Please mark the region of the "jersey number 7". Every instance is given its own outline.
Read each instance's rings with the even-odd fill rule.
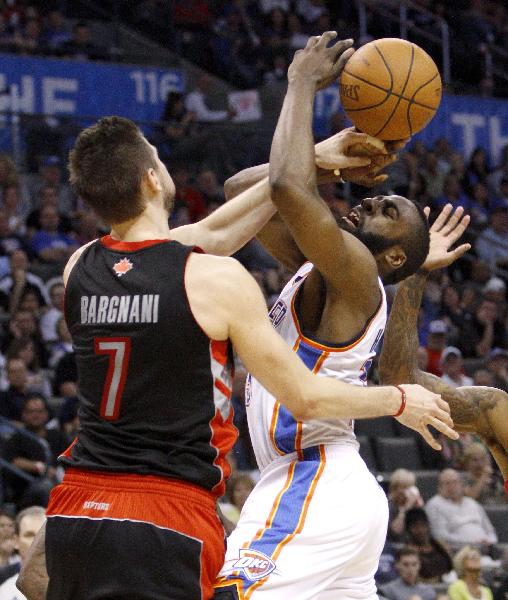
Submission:
[[[102,395],[100,410],[100,416],[107,420],[117,420],[119,416],[122,395],[127,375],[131,345],[131,339],[126,337],[114,337],[110,338],[94,338],[94,350],[96,355],[108,355],[109,359],[108,369]]]

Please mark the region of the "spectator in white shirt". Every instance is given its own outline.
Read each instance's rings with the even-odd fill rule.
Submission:
[[[204,75],[197,80],[196,88],[188,94],[185,100],[185,108],[190,112],[194,113],[198,122],[204,123],[208,123],[224,121],[233,117],[235,113],[233,109],[223,110],[212,110],[207,107],[206,102],[206,95],[210,88],[211,79],[208,75]]]
[[[441,358],[441,362],[443,374],[440,378],[447,384],[455,388],[473,385],[473,379],[465,375],[463,371],[464,369],[463,359],[461,351],[457,348],[453,346],[449,346],[444,349]]]
[[[493,544],[497,543],[497,534],[483,507],[472,498],[465,496],[463,483],[459,472],[453,469],[445,469],[440,473],[439,480],[438,494],[432,497],[427,503],[425,507],[428,517],[433,537],[442,541],[455,548],[470,544],[481,547],[482,552],[487,554]]]
[[[58,338],[57,329],[57,324],[62,315],[63,302],[65,289],[62,281],[59,277],[47,286],[51,302],[51,306],[42,316],[40,320],[40,329],[43,341],[46,342],[55,342]]]
[[[23,510],[17,515],[15,523],[16,525],[16,532],[18,540],[18,549],[22,564],[26,560],[30,548],[37,533],[45,521],[45,509],[38,506],[33,506]],[[5,600],[26,600],[26,598],[16,587],[16,583],[18,575],[17,573],[5,581],[0,587],[0,599]]]

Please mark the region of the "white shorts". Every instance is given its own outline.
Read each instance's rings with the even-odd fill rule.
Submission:
[[[240,600],[350,600],[369,600],[377,597],[374,577],[385,541],[388,521],[388,509],[386,496],[354,447],[345,445],[315,447],[304,450],[304,460],[297,460],[294,454],[278,458],[266,468],[243,508],[237,527],[228,539],[225,564],[218,578],[216,588],[233,589]]]

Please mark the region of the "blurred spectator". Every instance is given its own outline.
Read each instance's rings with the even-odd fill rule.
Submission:
[[[278,82],[284,82],[287,76],[288,62],[287,57],[283,54],[276,54],[273,59],[273,68],[269,71],[264,74],[264,82],[267,84]]]
[[[441,356],[446,346],[448,327],[445,321],[441,320],[432,320],[429,325],[429,331],[425,348],[427,352],[427,371],[441,377],[442,372],[441,365]]]
[[[301,16],[309,23],[313,23],[317,21],[321,16],[327,13],[327,9],[326,5],[325,0],[297,0],[296,5],[296,10],[297,14]]]
[[[496,589],[494,595],[494,600],[508,600],[508,550],[506,547],[503,553],[501,563],[501,568],[499,572],[501,576],[501,580],[498,587]]]
[[[185,107],[189,112],[194,113],[198,122],[207,123],[222,121],[229,119],[235,114],[232,109],[226,110],[210,110],[206,104],[206,96],[210,90],[211,80],[208,75],[202,75],[197,81],[195,89],[186,96],[185,101]]]
[[[466,172],[466,177],[470,191],[473,187],[477,183],[487,184],[488,177],[490,172],[487,161],[487,154],[484,148],[476,147],[472,153]]]
[[[37,318],[35,314],[27,310],[23,310],[19,309],[11,318],[8,327],[8,334],[3,341],[3,349],[6,350],[14,339],[21,339],[30,338],[33,342],[42,367],[45,368],[47,365],[47,350],[40,337]]]
[[[418,551],[420,562],[420,570],[419,575],[421,580],[430,583],[437,583],[441,581],[442,576],[450,572],[453,567],[451,558],[449,553],[445,546],[432,537],[430,531],[430,527],[427,515],[423,508],[413,508],[407,511],[405,519],[405,526],[407,534],[406,543]]]
[[[0,279],[0,304],[7,311],[11,313],[16,312],[21,299],[27,291],[32,291],[36,293],[42,305],[47,305],[49,301],[45,286],[41,278],[29,271],[30,266],[26,252],[21,249],[17,249],[12,252],[9,259],[10,269],[10,274]]]
[[[440,209],[449,203],[456,207],[461,206],[468,212],[471,210],[471,200],[465,195],[458,178],[455,174],[448,173],[444,179],[443,188],[443,194],[436,199],[436,206]]]
[[[12,359],[7,361],[6,366],[8,385],[8,389],[0,391],[0,415],[5,418],[15,422],[21,422],[21,417],[24,404],[30,393],[28,378],[28,370],[25,362],[21,359]]]
[[[455,388],[463,386],[469,386],[473,384],[473,380],[464,374],[464,365],[461,351],[457,348],[453,346],[449,346],[444,349],[441,358],[441,366],[443,374],[441,378],[445,383]]]
[[[481,584],[481,556],[478,550],[466,544],[454,557],[453,561],[458,580],[451,584],[448,589],[448,594],[451,600],[472,600],[476,599],[487,600],[493,600],[493,595],[491,589]]]
[[[75,195],[68,183],[64,183],[61,161],[58,156],[51,155],[43,158],[40,168],[40,176],[31,190],[32,204],[35,208],[41,208],[45,199],[46,195],[57,195],[57,207],[59,211],[68,216],[74,211],[76,203]]]
[[[63,57],[81,61],[94,60],[98,60],[104,56],[104,52],[98,49],[93,43],[90,28],[86,23],[81,21],[75,24],[72,31],[72,38],[60,45],[60,53]]]
[[[15,50],[21,54],[41,54],[43,49],[42,43],[41,32],[42,30],[40,22],[36,19],[28,19],[25,24],[22,30],[16,32],[13,38],[13,43]]]
[[[494,387],[494,378],[491,372],[486,369],[479,369],[474,372],[473,380],[475,386],[481,386]]]
[[[25,238],[12,232],[9,226],[7,214],[2,210],[0,208],[0,282],[10,271],[10,255],[16,250],[27,250],[28,247]],[[0,301],[0,305],[8,305],[8,302]]]
[[[475,244],[475,249],[478,256],[492,267],[498,267],[504,269],[508,269],[508,206],[501,204],[497,204],[491,210],[490,214],[489,227],[480,234]]]
[[[446,172],[440,168],[438,158],[434,152],[428,151],[424,157],[425,164],[421,170],[421,173],[425,180],[427,193],[431,198],[436,199],[443,193],[444,183]]]
[[[49,308],[45,311],[40,320],[40,329],[42,338],[45,343],[51,342],[55,342],[58,338],[56,327],[59,320],[62,316],[63,305],[65,288],[62,279],[56,279],[48,287],[51,304]]]
[[[19,557],[16,552],[17,546],[17,540],[15,530],[15,523],[10,514],[3,510],[0,510],[0,585],[13,575],[19,572],[20,568]]]
[[[424,583],[418,583],[420,568],[420,561],[418,551],[413,548],[407,547],[402,547],[397,554],[397,560],[395,564],[399,577],[393,581],[381,587],[381,592],[382,596],[391,600],[411,600],[417,597],[423,600],[435,600],[436,592],[432,586]]]
[[[39,506],[31,506],[20,512],[16,518],[16,528],[17,544],[22,565],[27,558],[29,550],[34,540],[35,536],[45,521],[45,509]],[[18,575],[17,573],[4,582],[0,588],[0,598],[7,600],[26,600],[26,598],[16,587],[16,583]]]
[[[21,507],[29,506],[35,503],[46,507],[49,497],[49,493],[56,481],[56,458],[67,448],[67,440],[59,430],[45,427],[49,420],[49,411],[45,400],[41,396],[31,395],[25,401],[22,412],[22,420],[25,430],[32,435],[28,436],[24,431],[16,431],[6,442],[3,453],[5,459],[34,478],[32,482],[27,482],[11,475],[7,479],[14,501]]]
[[[405,521],[406,513],[409,509],[422,507],[424,504],[419,491],[416,485],[416,478],[413,472],[406,469],[401,468],[395,470],[391,475],[390,479],[388,497],[389,515],[389,519],[387,539],[393,542],[399,542],[403,540],[405,536]]]
[[[433,537],[449,545],[453,549],[468,544],[478,545],[482,548],[482,552],[486,554],[490,552],[493,545],[497,543],[497,535],[483,507],[474,499],[465,496],[463,483],[459,472],[454,469],[444,469],[439,476],[438,494],[432,497],[427,503],[425,507],[428,517]]]
[[[48,378],[40,366],[41,357],[38,356],[33,340],[29,338],[19,338],[12,341],[7,350],[6,359],[22,359],[27,367],[28,386],[32,392],[40,394],[49,399],[51,395],[51,387]]]
[[[463,207],[468,211],[471,216],[473,225],[480,228],[484,228],[488,224],[489,194],[488,188],[484,182],[478,182],[473,185],[471,192],[471,200],[469,203],[469,207],[465,206]]]
[[[197,187],[203,196],[207,206],[213,205],[217,206],[224,203],[225,199],[224,196],[223,187],[218,183],[216,174],[211,168],[200,172],[197,177]]]
[[[183,94],[178,92],[170,91],[167,96],[163,114],[161,118],[163,125],[163,131],[171,143],[177,143],[181,140],[193,135],[197,133],[196,117],[195,113],[188,110],[185,107]]]
[[[48,205],[41,209],[40,218],[41,228],[33,236],[31,240],[31,246],[35,256],[45,263],[49,263],[57,265],[62,268],[70,256],[77,248],[76,242],[68,236],[59,232],[60,218],[56,209]]]
[[[396,545],[387,539],[379,560],[378,570],[375,575],[375,583],[379,587],[398,578],[398,573],[395,567],[397,550],[396,549]]]
[[[0,153],[0,190],[3,191],[6,187],[13,186],[17,186],[19,183],[19,176],[15,164],[13,160],[9,155],[4,153]]]
[[[498,347],[503,348],[505,345],[505,340],[504,327],[502,322],[499,318],[499,312],[497,304],[491,300],[483,298],[479,303],[470,319],[466,320],[462,328],[461,337],[458,344],[463,354],[466,358],[473,357],[486,357],[493,347]]]
[[[305,47],[310,36],[303,32],[302,27],[301,21],[298,15],[294,13],[288,14],[287,20],[289,39],[289,48],[292,54],[296,51]]]
[[[72,37],[68,24],[63,14],[59,9],[55,8],[55,9],[50,10],[46,18],[46,25],[42,33],[42,42],[49,52],[59,53],[61,46],[71,41]]]
[[[503,484],[493,472],[490,455],[484,445],[478,442],[474,442],[465,449],[463,461],[464,471],[463,477],[465,486],[464,491],[465,495],[470,497],[482,504],[498,503],[506,500]]]
[[[270,13],[273,9],[279,9],[288,14],[290,7],[290,0],[258,0],[259,7],[262,13],[266,15]]]
[[[4,188],[2,198],[2,209],[8,221],[8,225],[11,233],[22,237],[25,233],[26,229],[24,221],[28,213],[28,206],[24,203],[19,186],[8,186]]]
[[[188,211],[190,222],[196,222],[203,218],[206,214],[206,208],[205,199],[202,193],[195,187],[189,183],[190,177],[190,173],[185,165],[181,164],[174,167],[172,171],[172,176],[175,186],[175,212],[181,206],[185,207]]]
[[[68,329],[66,320],[62,315],[58,320],[56,325],[57,339],[53,345],[51,355],[49,362],[50,367],[56,368],[60,361],[65,355],[73,352],[72,338]]]
[[[491,385],[508,392],[508,351],[502,348],[493,348],[488,355],[487,368],[493,379],[493,380]]]

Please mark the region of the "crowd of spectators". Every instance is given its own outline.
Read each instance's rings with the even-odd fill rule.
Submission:
[[[335,28],[342,37],[355,37],[360,45],[374,38],[399,36],[399,25],[374,13],[368,17],[368,37],[359,40],[358,17],[356,4],[345,0],[145,0],[133,4],[119,0],[103,0],[100,13],[90,8],[90,16],[100,19],[119,19],[147,34],[161,44],[241,88],[256,88],[264,84],[285,80],[287,68],[295,51],[303,47],[310,36]],[[443,54],[439,43],[430,40],[426,34],[440,35],[439,19],[445,19],[449,26],[453,79],[477,86],[483,95],[504,94],[507,90],[506,81],[495,81],[485,70],[485,54],[493,44],[505,51],[508,51],[508,11],[504,0],[458,0],[452,3],[435,0],[416,0],[414,4],[427,12],[408,10],[409,35],[411,39],[422,46],[440,63]],[[95,37],[86,21],[78,19],[83,15],[71,1],[45,2],[37,0],[0,0],[0,50],[28,55],[42,55],[84,60],[100,60],[119,59],[118,48],[111,48],[108,41]]]

